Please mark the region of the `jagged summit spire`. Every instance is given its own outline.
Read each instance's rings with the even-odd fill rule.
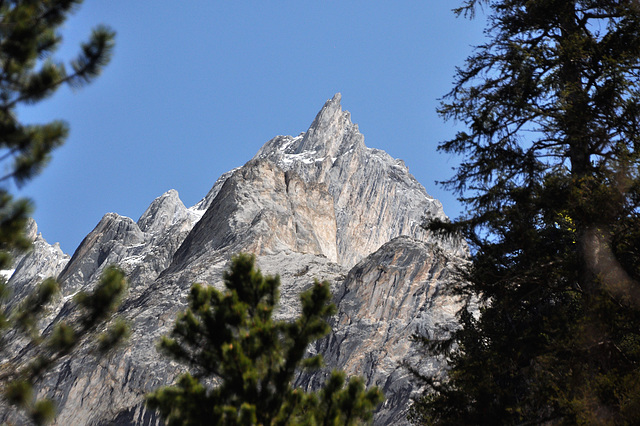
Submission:
[[[352,123],[350,112],[341,110],[341,93],[336,93],[331,99],[327,100],[315,118],[307,131],[294,138],[290,136],[279,136],[267,142],[253,158],[263,158],[280,159],[283,155],[307,157],[315,159],[334,158],[353,148],[364,148],[364,137],[359,131],[357,124]]]
[[[325,103],[323,107],[317,115],[302,139],[295,152],[299,153],[307,151],[315,151],[318,155],[335,157],[340,152],[345,139],[351,139],[344,137],[348,134],[355,133],[359,134],[357,125],[351,122],[350,112],[341,110],[341,94],[337,93]]]
[[[303,142],[298,148],[302,151],[306,149],[302,149],[304,145],[314,141],[319,136],[327,133],[330,129],[331,125],[348,123],[352,125],[350,118],[350,112],[342,112],[341,101],[341,93],[336,93],[331,99],[327,100],[316,116],[305,135]]]

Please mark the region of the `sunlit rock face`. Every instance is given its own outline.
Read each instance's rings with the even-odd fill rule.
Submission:
[[[436,238],[420,228],[424,217],[446,218],[441,205],[411,175],[401,160],[396,160],[383,151],[365,147],[364,138],[341,105],[339,93],[325,104],[307,131],[297,136],[278,136],[267,142],[247,164],[222,175],[199,204],[186,208],[173,189],[154,200],[138,221],[108,212],[70,258],[52,248],[36,248],[22,259],[10,281],[16,289],[32,287],[37,276],[58,275],[63,294],[48,321],[65,317],[71,295],[92,288],[107,265],[118,264],[129,277],[129,293],[118,314],[129,320],[134,333],[125,347],[107,358],[97,359],[86,342],[77,355],[58,366],[40,384],[40,394],[54,398],[59,404],[56,425],[159,424],[159,418],[144,408],[143,395],[161,385],[170,384],[184,368],[160,356],[154,348],[159,336],[170,331],[177,313],[185,308],[187,294],[193,282],[202,282],[221,287],[222,275],[233,253],[252,252],[264,274],[279,274],[282,282],[281,301],[276,316],[281,319],[293,318],[299,311],[297,295],[316,279],[329,281],[339,313],[331,320],[333,332],[308,350],[325,354],[327,366],[365,377],[367,384],[381,386],[387,399],[376,415],[376,424],[403,424],[412,393],[416,390],[401,362],[406,359],[426,372],[443,368],[438,360],[422,357],[409,337],[416,332],[430,333],[455,328],[456,301],[445,293],[454,269],[464,262],[466,246],[458,240]],[[328,369],[309,375],[299,376],[297,385],[313,390],[325,379]],[[16,421],[5,412],[0,419]]]
[[[270,159],[284,170],[295,171],[305,182],[323,183],[333,198],[337,227],[336,241],[338,252],[338,263],[350,267],[396,236],[407,235],[419,239],[431,240],[424,232],[420,226],[425,216],[445,218],[441,203],[428,195],[424,187],[410,174],[403,161],[394,159],[384,151],[368,148],[364,145],[364,137],[350,119],[350,113],[342,110],[340,106],[341,96],[337,94],[325,104],[316,117],[308,131],[296,137],[279,136],[266,143],[258,152],[254,158]],[[451,251],[459,250],[459,246],[449,245]]]

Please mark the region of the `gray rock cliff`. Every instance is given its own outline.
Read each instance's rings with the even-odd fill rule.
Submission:
[[[297,136],[279,136],[267,142],[247,164],[222,175],[199,203],[187,209],[173,189],[154,200],[138,221],[108,212],[70,258],[50,256],[46,262],[37,260],[37,249],[20,261],[26,265],[10,278],[16,289],[33,285],[35,278],[50,273],[58,275],[64,297],[54,314],[64,316],[64,300],[78,291],[92,288],[107,265],[116,264],[124,269],[129,279],[129,293],[118,314],[130,320],[133,335],[125,347],[108,358],[96,359],[87,345],[82,346],[79,354],[61,364],[40,382],[40,393],[58,400],[59,410],[56,425],[159,424],[157,417],[144,408],[143,395],[158,386],[171,383],[184,368],[158,355],[155,349],[156,340],[171,329],[177,313],[186,307],[186,297],[192,282],[204,282],[220,287],[222,274],[233,254],[241,251],[254,253],[264,274],[280,274],[282,283],[278,318],[292,318],[299,310],[297,295],[317,278],[331,283],[339,313],[332,320],[333,332],[308,350],[323,353],[329,367],[364,376],[368,384],[382,386],[387,399],[376,415],[376,424],[403,424],[414,385],[400,363],[409,359],[425,371],[443,368],[439,360],[422,358],[409,338],[415,331],[431,331],[437,323],[455,327],[456,302],[444,292],[454,267],[464,261],[466,246],[460,241],[436,238],[419,227],[425,216],[445,218],[441,204],[430,196],[401,162],[382,151],[366,147],[356,124],[351,123],[350,114],[341,108],[339,94],[328,100],[307,131]],[[298,384],[312,390],[322,382],[328,370],[298,377]],[[0,420],[12,420],[8,413],[0,413]]]
[[[33,290],[39,284],[45,279],[51,277],[57,277],[67,264],[70,258],[67,254],[63,253],[58,243],[52,245],[48,243],[38,231],[36,222],[31,219],[27,227],[26,235],[32,242],[32,247],[28,252],[18,255],[14,260],[13,269],[8,271],[2,271],[7,279],[14,295],[10,301],[10,305],[20,300]]]

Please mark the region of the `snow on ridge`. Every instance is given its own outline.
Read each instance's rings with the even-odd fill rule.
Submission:
[[[285,142],[282,146],[278,148],[278,150],[284,152],[286,151],[288,147],[292,145],[294,141],[292,140]]]
[[[204,198],[194,205],[188,208],[187,210],[191,219],[196,221],[194,223],[200,220],[200,219],[204,213],[208,208],[210,204],[217,195],[224,184],[229,177],[233,175],[237,170],[241,169],[242,165],[233,169],[222,174],[216,181],[213,186]]]
[[[192,221],[194,225],[201,220],[201,219],[206,211],[201,209],[195,209],[196,206],[194,206],[188,209],[187,208],[187,212],[191,221]]]
[[[14,273],[15,271],[15,269],[8,269],[6,270],[0,270],[0,276],[4,277],[4,279],[8,281]]]
[[[285,155],[288,155],[286,151],[293,145],[304,137],[304,133],[301,134],[295,137],[289,136],[285,136],[285,138],[289,139],[279,147],[276,149],[281,152]]]
[[[134,266],[141,263],[145,260],[145,254],[143,252],[143,254],[127,256],[119,262],[128,266]]]
[[[284,153],[282,156],[281,161],[288,165],[296,162],[301,162],[305,164],[311,164],[317,161],[319,159],[314,155],[318,152],[315,150],[311,151],[306,151],[296,154],[290,154]],[[321,159],[319,161],[323,161]]]

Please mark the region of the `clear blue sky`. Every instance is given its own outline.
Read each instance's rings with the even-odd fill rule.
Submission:
[[[436,114],[438,99],[450,90],[455,69],[482,40],[483,17],[472,21],[455,17],[451,10],[458,1],[247,1],[229,2],[205,0],[175,1],[88,0],[64,25],[64,45],[56,59],[70,60],[96,24],[105,23],[117,32],[115,56],[105,71],[92,85],[74,93],[66,87],[41,104],[19,111],[24,122],[42,122],[61,118],[69,123],[72,132],[65,146],[56,151],[49,166],[19,193],[34,200],[36,208],[34,216],[44,237],[51,243],[58,241],[70,255],[106,212],[115,212],[137,220],[154,198],[174,187],[187,207],[199,201],[223,172],[246,163],[266,141],[279,134],[295,135],[306,130],[325,101],[341,91],[343,104],[364,135],[366,144],[402,159],[428,192],[443,202],[447,215],[458,216],[460,207],[454,197],[433,183],[450,177],[457,160],[436,152],[437,143],[454,135],[453,123],[444,123]]]

